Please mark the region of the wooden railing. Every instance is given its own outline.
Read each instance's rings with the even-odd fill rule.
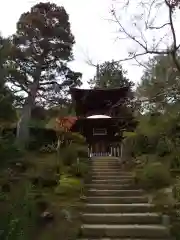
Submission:
[[[108,152],[93,152],[89,153],[90,158],[91,157],[98,156],[110,156],[112,155]]]
[[[109,152],[93,151],[92,148],[89,148],[89,157],[98,156],[109,156],[118,157],[120,158],[122,154],[122,149],[119,147],[111,147]]]

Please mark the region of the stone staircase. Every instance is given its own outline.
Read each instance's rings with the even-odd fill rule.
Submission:
[[[95,239],[108,240],[112,239],[121,240],[161,240],[159,239],[167,240],[171,239],[169,229],[162,224],[162,217],[155,212],[155,208],[152,204],[148,204],[148,200],[141,189],[137,189],[132,183],[132,174],[128,172],[121,170],[117,158],[97,157],[97,158],[92,159],[92,182],[88,186],[87,202],[84,213],[82,213],[82,220],[83,224],[81,227],[81,240],[91,240]]]

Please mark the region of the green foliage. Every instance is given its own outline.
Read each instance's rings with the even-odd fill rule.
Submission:
[[[62,175],[60,179],[59,184],[56,189],[55,191],[57,193],[55,194],[66,195],[70,196],[80,194],[82,189],[82,185],[81,181],[77,178],[66,175]]]
[[[153,154],[143,154],[141,155],[136,157],[135,161],[137,169],[138,168],[139,168],[143,167],[148,164],[151,163],[153,163],[157,161],[158,159],[157,155]]]
[[[10,210],[6,211],[1,210],[0,219],[1,230],[0,233],[0,239],[5,240],[29,240],[33,238],[36,229],[37,219],[37,213],[35,201],[34,201],[32,193],[32,186],[25,184],[20,191],[20,192],[17,199],[10,205]]]
[[[133,143],[130,147],[131,151],[133,152],[135,157],[142,154],[154,154],[158,156],[160,161],[164,161],[169,162],[169,167],[179,168],[180,144],[179,140],[180,130],[179,125],[180,119],[179,110],[179,74],[174,63],[171,55],[163,56],[165,55],[160,55],[153,58],[147,63],[147,67],[145,71],[141,81],[137,89],[137,95],[139,99],[146,98],[147,102],[142,102],[142,109],[145,113],[139,117],[139,125],[136,131],[136,135],[133,139]],[[132,142],[132,137],[127,137],[127,140]]]
[[[69,86],[78,86],[82,84],[80,80],[81,74],[78,72],[73,72],[66,64],[73,59],[72,47],[75,42],[74,37],[71,32],[69,17],[64,7],[58,6],[56,4],[48,2],[44,3],[41,2],[31,7],[30,11],[26,12],[21,15],[17,24],[17,28],[16,32],[12,37],[12,44],[9,59],[10,68],[9,69],[10,78],[7,79],[14,85],[18,86],[22,93],[30,93],[32,82],[34,86],[33,95],[37,96],[37,93],[44,97],[46,106],[53,106],[64,102],[67,98],[63,99],[63,97],[68,94],[61,94],[67,91]],[[26,105],[29,99],[27,98]],[[61,75],[60,79],[57,77]]]
[[[70,136],[69,137],[72,141],[74,143],[83,145],[86,144],[86,138],[85,140],[84,136],[77,132],[70,132]]]
[[[125,139],[124,141],[125,150],[131,154],[131,159],[136,167],[135,175],[135,179],[141,187],[145,189],[151,197],[152,202],[156,205],[158,211],[171,216],[171,211],[174,211],[174,216],[171,220],[171,229],[174,236],[179,240],[179,210],[175,207],[175,203],[180,201],[179,192],[179,180],[174,180],[174,174],[176,171],[176,176],[179,175],[180,163],[180,117],[179,110],[180,104],[179,71],[175,65],[171,55],[160,55],[151,59],[148,63],[146,69],[136,92],[137,97],[141,103],[140,111],[138,116],[139,124],[136,130],[133,134],[124,134]],[[179,62],[179,55],[177,58]]]
[[[76,147],[77,153],[79,158],[86,158],[87,160],[88,156],[88,149],[87,145],[81,145],[77,144]]]
[[[55,153],[57,149],[56,144],[50,144],[46,145],[40,148],[39,151],[42,153]]]
[[[65,166],[69,166],[73,164],[73,163],[77,161],[78,153],[75,145],[73,144],[70,145],[60,150],[62,151],[59,153],[61,153],[60,158],[62,158],[63,162],[63,163]]]
[[[148,61],[145,72],[144,73],[142,77],[141,82],[138,87],[137,90],[137,95],[141,98],[146,98],[148,101],[146,105],[146,107],[152,111],[154,109],[163,111],[162,110],[166,109],[170,106],[174,105],[174,101],[175,102],[180,99],[179,98],[179,92],[180,90],[178,82],[179,82],[179,72],[176,67],[174,63],[174,60],[170,54],[168,55],[162,55],[156,56]]]
[[[14,160],[17,159],[22,158],[25,153],[25,152],[16,145],[15,140],[13,135],[9,134],[10,135],[5,135],[4,137],[0,137],[0,167],[6,166],[9,162],[10,160]]]
[[[1,85],[1,81],[0,84],[0,128],[3,128],[8,126],[8,123],[15,122],[16,119],[17,121],[16,113],[14,107],[12,106],[14,98],[13,99],[13,95],[6,86]]]
[[[126,75],[127,72],[123,70],[121,65],[117,62],[113,60],[111,61],[107,61],[98,66],[98,76],[94,77],[94,79],[90,80],[89,83],[93,89],[95,87],[104,88],[112,88],[123,87],[127,87],[131,88],[134,85],[133,82],[129,81]]]
[[[63,135],[65,140],[58,150],[59,152],[60,157],[63,161],[63,163],[65,166],[69,166],[76,162],[78,158],[88,158],[88,148],[86,144],[85,138],[80,134],[71,132],[65,133],[62,132],[62,136]]]
[[[78,178],[69,174],[63,174],[60,180],[56,173],[56,154],[43,154],[36,155],[28,153],[28,156],[24,159],[29,165],[23,173],[17,171],[16,165],[9,164],[8,168],[4,169],[4,173],[0,168],[0,186],[2,187],[0,190],[0,223],[1,227],[0,234],[0,239],[18,240],[41,239],[50,239],[54,236],[58,236],[64,234],[62,239],[71,239],[72,235],[75,236],[80,223],[76,224],[80,219],[78,218],[76,206],[80,206],[79,198],[83,188],[83,179]],[[74,211],[70,211],[71,217],[69,221],[65,219],[61,212],[64,209],[73,207]],[[48,219],[43,217],[45,213],[50,213],[54,219],[51,220],[51,229],[44,227],[50,223]],[[4,182],[9,185],[10,188],[7,193],[4,188]],[[9,170],[15,174],[15,180],[9,176]],[[48,233],[48,237],[44,233]]]
[[[150,154],[154,154],[158,157],[164,159],[168,160],[170,165],[175,166],[179,166],[178,161],[179,163],[178,157],[180,152],[179,143],[179,114],[168,112],[163,114],[161,113],[154,112],[145,114],[139,118],[139,124],[137,128],[134,133],[126,137],[124,141],[124,145],[128,148],[128,151],[132,152],[134,157],[136,158],[141,155],[146,154],[146,155]]]
[[[15,122],[16,118],[16,113],[14,108],[12,104],[15,99],[13,94],[6,85],[6,82],[7,70],[4,65],[6,61],[8,54],[9,42],[5,39],[3,39],[0,35],[0,131],[3,127],[8,126],[8,123]]]
[[[68,64],[73,58],[73,46],[75,42],[74,37],[71,32],[69,17],[64,7],[57,6],[56,4],[48,2],[44,3],[41,2],[31,7],[30,11],[23,13],[20,17],[16,25],[17,26],[16,33],[11,36],[8,41],[9,45],[8,52],[2,66],[7,68],[5,76],[5,81],[11,89],[10,93],[9,93],[0,80],[0,100],[3,104],[0,112],[0,118],[14,118],[9,116],[11,106],[12,109],[12,100],[10,104],[9,96],[13,93],[12,95],[18,96],[17,105],[22,107],[21,114],[17,130],[17,141],[22,147],[27,147],[30,138],[29,131],[29,127],[33,125],[44,124],[45,111],[39,109],[39,117],[33,106],[43,105],[47,108],[58,105],[62,105],[69,102],[69,87],[81,86],[81,73],[72,71],[68,65]],[[9,109],[7,116],[1,116],[2,115],[6,115],[5,107]],[[41,120],[40,122],[36,121],[38,116]],[[31,122],[31,116],[33,120]]]
[[[47,188],[51,188],[57,185],[59,178],[56,171],[57,171],[56,154],[46,154],[42,153],[44,154],[39,154],[39,159],[36,161],[39,161],[35,164],[34,165],[34,160],[31,160],[31,163],[32,167],[30,168],[26,174],[27,177],[31,183],[39,189]]]
[[[179,176],[176,180],[176,181],[173,188],[173,194],[178,203],[180,202],[180,180]]]
[[[84,161],[81,159],[80,158],[79,162],[73,163],[68,169],[68,173],[73,176],[80,178],[85,178],[88,173],[89,169],[89,167],[88,163]]]
[[[79,157],[79,159],[83,158],[87,158],[88,156],[88,151],[87,146],[83,146],[78,144],[72,143],[70,145],[61,149],[60,154],[60,158],[62,158],[63,162],[63,163],[65,166],[69,166],[76,162]]]
[[[164,189],[160,189],[156,190],[153,194],[151,203],[152,203],[156,206],[156,210],[162,214],[163,214],[167,216],[168,215],[171,219],[171,215],[175,208],[176,201],[173,196],[172,192],[172,188],[171,186],[169,187]]]
[[[162,163],[158,162],[152,162],[154,163],[149,163],[145,165],[142,169],[138,169],[135,176],[136,181],[145,189],[148,190],[159,189],[164,188],[170,185],[172,182],[171,176],[169,171]]]

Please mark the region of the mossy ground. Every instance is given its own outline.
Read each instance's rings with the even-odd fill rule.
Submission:
[[[13,210],[16,218],[21,218],[21,214],[24,214],[20,203],[24,201],[25,196],[22,190],[30,185],[32,186],[31,190],[25,189],[28,196],[28,202],[31,197],[33,207],[39,200],[42,208],[45,203],[45,210],[53,215],[53,219],[42,224],[28,217],[28,223],[33,225],[28,227],[34,230],[34,231],[30,239],[41,240],[52,240],[61,239],[65,240],[76,239],[81,222],[80,221],[80,213],[83,203],[80,199],[80,195],[79,192],[71,194],[71,193],[64,195],[56,194],[55,189],[57,186],[54,181],[56,179],[55,172],[57,161],[55,154],[42,154],[28,153],[23,159],[19,160],[17,166],[10,167],[0,171],[0,178],[1,190],[0,209],[0,219],[6,214]],[[12,240],[28,240],[24,235],[24,238],[13,237]],[[35,207],[35,215],[38,215],[40,210]],[[31,211],[32,205],[28,203],[29,212]],[[21,169],[18,166],[24,165],[25,167]],[[47,184],[43,185],[43,181],[49,182]],[[8,233],[8,228],[11,226],[6,226]],[[35,181],[36,179],[40,179],[40,181]],[[4,220],[2,218],[0,222]]]

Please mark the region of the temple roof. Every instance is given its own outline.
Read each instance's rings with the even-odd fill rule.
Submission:
[[[107,88],[99,89],[101,88],[93,89],[85,89],[71,88],[72,101],[73,100],[74,101],[76,114],[78,116],[88,116],[98,114],[106,114],[109,109],[115,104],[122,101],[122,104],[127,96],[128,98],[129,91],[129,87],[120,87],[122,88],[118,88],[106,89]]]

